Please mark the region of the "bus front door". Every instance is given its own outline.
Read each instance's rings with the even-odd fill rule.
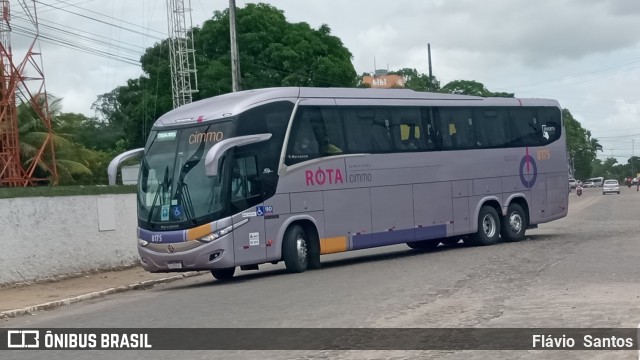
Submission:
[[[233,163],[231,187],[231,201],[233,208],[237,210],[231,221],[236,225],[233,233],[235,261],[236,266],[258,264],[266,261],[265,223],[264,218],[265,211],[262,205],[260,183],[257,171],[256,156],[242,156],[235,159]]]

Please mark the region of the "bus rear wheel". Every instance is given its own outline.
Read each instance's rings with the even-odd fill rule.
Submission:
[[[472,245],[486,246],[496,244],[499,238],[501,226],[500,218],[497,211],[492,206],[482,206],[479,213],[478,220],[478,229],[476,233],[468,239]]]
[[[504,240],[512,242],[522,241],[525,237],[525,232],[528,225],[527,217],[522,207],[519,204],[513,203],[508,206],[507,214],[502,223],[501,235]]]
[[[234,275],[235,271],[235,267],[230,267],[232,268],[212,269],[211,272],[214,278],[220,281],[223,281],[232,279]]]
[[[283,244],[283,250],[282,248],[283,258],[287,271],[291,273],[300,273],[305,271],[308,266],[308,238],[303,228],[299,225],[295,225],[290,227],[289,227],[285,234]]]

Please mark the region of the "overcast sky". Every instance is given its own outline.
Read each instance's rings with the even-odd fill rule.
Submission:
[[[452,80],[474,80],[482,83],[491,91],[514,92],[517,97],[557,98],[604,146],[602,157],[615,156],[625,164],[635,140],[635,154],[640,155],[640,1],[632,0],[419,0],[265,0],[283,11],[289,22],[308,22],[314,29],[325,23],[353,54],[353,63],[358,74],[374,71],[374,57],[377,67],[394,70],[407,66],[428,74],[427,43],[431,44],[433,72],[443,85]],[[42,34],[55,43],[41,41],[47,91],[63,99],[63,111],[95,115],[90,107],[98,96],[141,74],[140,66],[136,65],[143,50],[167,35],[166,0],[36,0]],[[228,7],[228,0],[191,0],[193,26],[199,26],[216,11]],[[11,0],[14,29],[12,43],[17,61],[29,39],[18,33],[29,26],[17,1]],[[61,46],[61,39],[75,46],[89,47],[101,53],[94,55]],[[251,1],[236,0],[239,8]]]

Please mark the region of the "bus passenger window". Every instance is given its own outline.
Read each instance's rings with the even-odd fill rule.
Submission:
[[[310,107],[300,107],[295,117],[287,149],[285,164],[291,165],[323,156],[329,156],[337,154],[341,154],[344,143],[340,122],[335,115],[335,110],[330,108]]]
[[[420,108],[406,107],[392,109],[392,113],[394,128],[394,137],[396,144],[396,150],[403,151],[411,151],[422,150],[426,148],[425,140],[423,136],[421,116]]]

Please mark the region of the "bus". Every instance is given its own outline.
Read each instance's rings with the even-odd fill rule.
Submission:
[[[120,162],[142,154],[137,190],[138,250],[143,268],[151,272],[210,271],[217,280],[232,279],[237,268],[254,271],[260,264],[284,262],[287,271],[296,273],[321,266],[321,255],[406,243],[412,249],[427,249],[463,240],[474,245],[493,245],[500,239],[516,242],[525,238],[525,230],[566,216],[568,210],[566,137],[558,101],[541,99],[493,98],[413,91],[404,89],[318,88],[287,87],[242,91],[200,100],[168,112],[155,121],[144,148],[127,151],[113,159],[108,169],[110,183],[114,183]]]

